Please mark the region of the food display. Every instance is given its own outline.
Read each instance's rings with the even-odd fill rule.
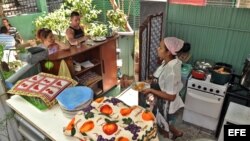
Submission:
[[[231,74],[225,70],[224,67],[220,67],[222,68],[214,69],[215,72],[222,74]]]
[[[136,90],[137,91],[142,91],[143,89],[150,88],[150,85],[148,83],[142,82],[137,82],[132,85],[132,89]]]

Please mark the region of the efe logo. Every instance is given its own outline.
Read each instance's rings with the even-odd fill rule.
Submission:
[[[228,129],[228,136],[239,136],[237,135],[242,136],[246,136],[246,129]]]
[[[250,125],[224,125],[224,141],[233,140],[231,139],[235,140],[244,141],[249,141],[249,139],[248,139],[250,136]]]

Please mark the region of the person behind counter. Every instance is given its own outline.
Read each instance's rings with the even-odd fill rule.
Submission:
[[[69,46],[66,45],[60,42],[56,41],[54,36],[52,32],[53,31],[47,28],[42,28],[37,31],[37,37],[41,42],[41,44],[37,46],[39,47],[46,48],[48,49],[48,53],[49,55],[55,53],[60,50],[64,50],[69,49]]]
[[[71,17],[70,21],[71,21],[69,28],[66,31],[66,37],[70,44],[71,45],[78,45],[82,42],[86,41],[87,39],[88,38],[84,36],[84,27],[80,25],[80,14],[78,12],[74,11],[71,13]]]
[[[153,75],[155,79],[151,84],[151,88],[145,89],[140,92],[148,97],[152,97],[156,100],[150,104],[153,104],[153,113],[155,114],[160,133],[162,133],[165,137],[169,138],[169,129],[173,134],[173,139],[174,139],[183,135],[183,132],[179,131],[174,127],[173,122],[175,119],[175,115],[178,109],[179,109],[185,106],[182,100],[179,95],[179,93],[183,85],[181,81],[181,68],[182,62],[178,58],[178,54],[182,51],[187,51],[182,49],[183,47],[187,47],[186,45],[184,46],[184,41],[174,37],[168,37],[160,42],[160,46],[157,50],[158,55],[162,62],[161,66],[159,66]],[[188,51],[191,48],[189,47]]]
[[[23,42],[23,40],[21,36],[17,30],[16,27],[12,26],[9,22],[7,18],[2,18],[2,25],[6,27],[8,31],[9,34],[14,37],[15,41],[16,41],[16,45],[24,43]]]

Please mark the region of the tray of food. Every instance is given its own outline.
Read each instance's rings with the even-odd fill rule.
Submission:
[[[150,84],[145,82],[134,82],[132,85],[132,89],[137,91],[141,91],[145,89],[150,88]]]

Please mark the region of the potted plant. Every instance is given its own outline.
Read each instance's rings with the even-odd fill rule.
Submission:
[[[107,13],[108,23],[109,21],[110,27],[114,30],[118,30],[119,28],[119,31],[125,31],[126,27],[126,25],[127,21],[126,16],[123,11],[122,11],[118,9],[114,10],[108,10]]]
[[[104,37],[106,36],[108,31],[107,29],[107,25],[100,23],[90,23],[90,24],[87,30],[86,29],[87,35],[88,35],[92,38]]]
[[[124,12],[124,8],[119,1],[118,5],[115,0],[109,0],[111,5],[113,9],[107,11],[107,16],[109,23],[110,24],[113,31],[113,32],[117,32],[120,35],[124,35],[133,36],[134,34],[134,32],[129,23],[127,19],[128,19],[129,12],[127,16]],[[129,5],[128,9],[130,9],[130,7],[132,3],[130,2],[129,1]],[[124,0],[123,3],[122,5],[124,5]],[[122,9],[119,8],[121,7]],[[127,10],[129,11],[131,10]]]

